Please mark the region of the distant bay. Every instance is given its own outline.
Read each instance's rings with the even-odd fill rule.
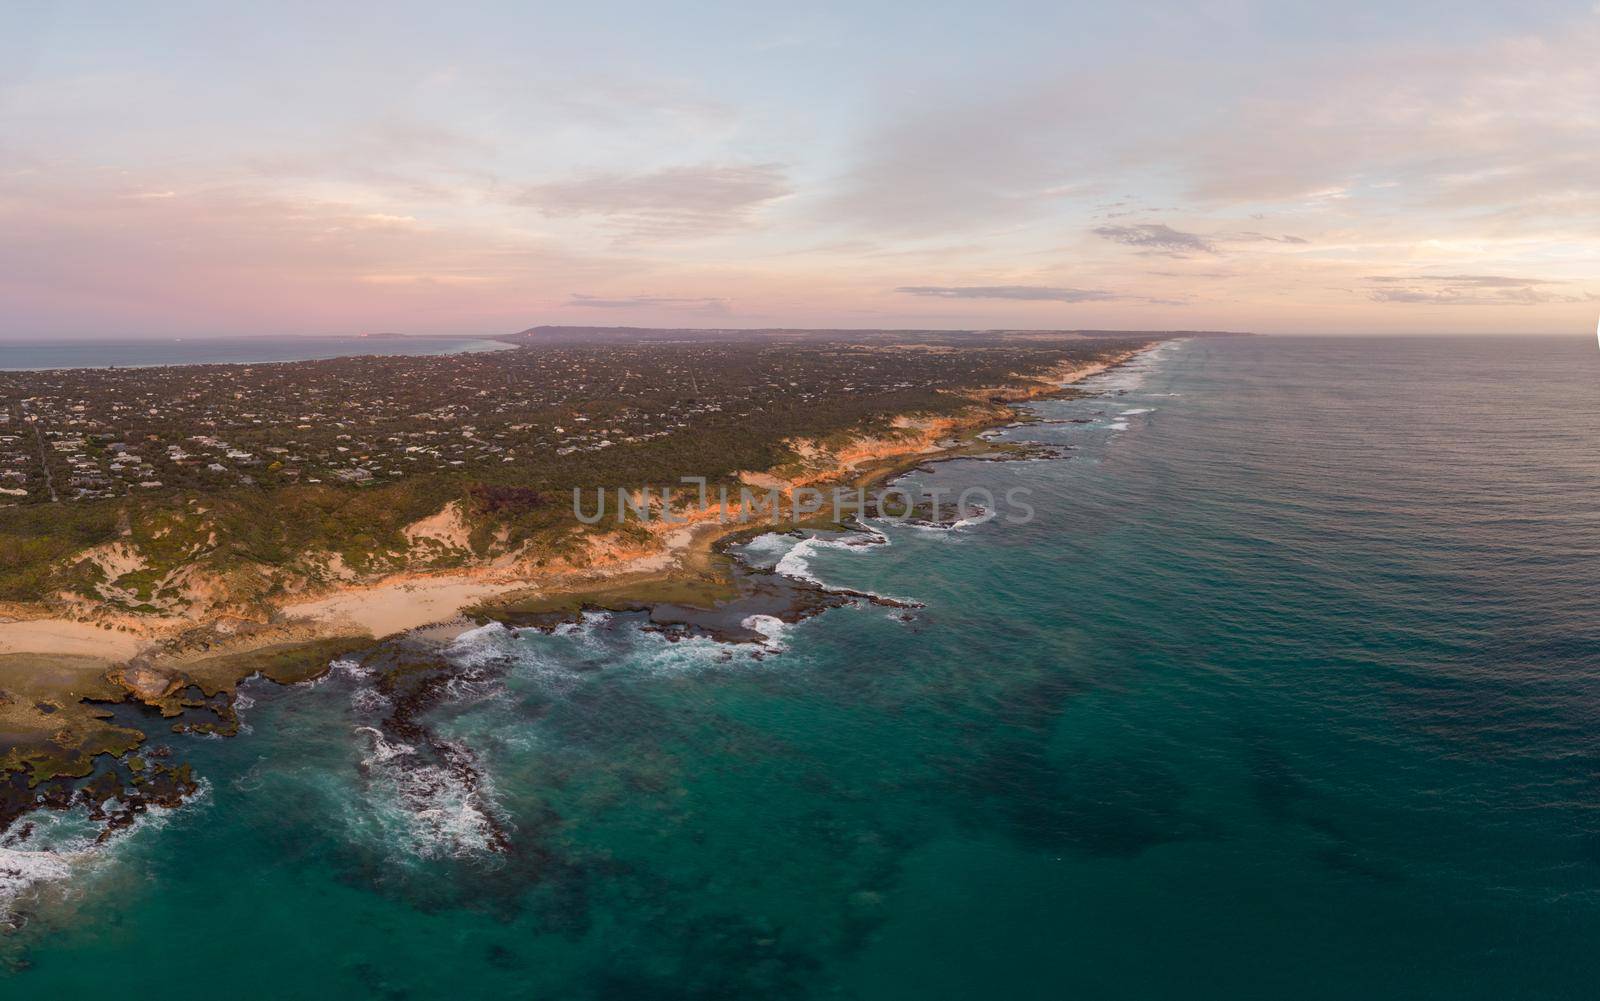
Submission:
[[[205,364],[252,364],[299,361],[366,355],[440,355],[509,349],[513,346],[499,341],[466,337],[354,337],[264,336],[258,337],[205,338],[56,340],[30,339],[0,340],[0,370],[25,371],[71,368],[140,367]]]

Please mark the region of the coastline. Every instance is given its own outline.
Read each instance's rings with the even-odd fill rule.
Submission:
[[[276,605],[266,620],[227,616],[208,621],[111,617],[98,623],[28,615],[29,609],[0,609],[0,663],[48,679],[29,693],[38,708],[16,705],[0,708],[0,732],[11,746],[0,773],[11,777],[9,803],[0,803],[0,828],[33,806],[31,790],[88,776],[99,754],[124,755],[144,745],[151,736],[118,724],[98,704],[129,700],[157,710],[179,730],[232,734],[238,727],[231,706],[238,684],[257,675],[283,683],[311,680],[327,672],[335,658],[377,648],[394,639],[433,650],[488,621],[541,624],[596,608],[647,612],[662,630],[698,628],[736,642],[762,642],[747,618],[802,617],[854,598],[877,598],[809,585],[749,588],[724,548],[739,540],[799,528],[840,528],[826,516],[781,522],[720,520],[718,507],[706,506],[682,511],[680,524],[651,523],[647,540],[593,539],[584,557],[536,569],[500,561],[437,572],[409,572],[366,581],[345,581]],[[1152,344],[1103,362],[1064,366],[968,395],[974,406],[959,418],[897,418],[891,435],[855,438],[829,450],[800,443],[801,464],[743,475],[744,481],[763,490],[777,487],[791,512],[796,490],[825,484],[871,489],[927,463],[965,457],[1005,457],[1009,448],[983,439],[984,432],[1025,419],[1013,405],[1056,394],[1151,350]],[[448,529],[448,509],[411,527],[422,537]],[[80,728],[70,748],[44,738],[69,722]],[[188,723],[185,714],[205,716],[206,722]]]
[[[643,585],[682,572],[704,571],[705,558],[723,537],[751,530],[750,521],[714,522],[715,506],[682,513],[688,523],[659,534],[655,544],[627,552],[606,554],[589,567],[562,567],[541,576],[491,564],[446,572],[409,572],[369,581],[335,585],[325,592],[276,606],[286,624],[336,636],[366,631],[374,642],[412,630],[450,622],[489,599],[528,591],[579,594],[587,590],[610,590],[620,580]],[[972,394],[995,408],[973,419],[923,422],[900,418],[915,434],[899,442],[863,438],[865,445],[839,450],[823,468],[786,478],[767,471],[745,474],[746,482],[763,489],[777,485],[791,505],[793,489],[828,484],[867,488],[878,486],[919,465],[995,447],[978,439],[982,433],[1018,420],[1010,405],[1046,396],[1125,363],[1148,347],[1101,363],[1052,369],[1038,386],[1000,387]],[[58,618],[13,618],[9,622],[0,610],[0,654],[100,656],[112,662],[156,654],[174,632],[208,624],[155,618],[155,626],[123,616],[109,620],[114,624]],[[233,652],[244,653],[270,642],[245,640]]]

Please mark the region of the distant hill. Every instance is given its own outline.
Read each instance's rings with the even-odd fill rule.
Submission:
[[[498,339],[518,343],[574,343],[664,341],[739,341],[759,338],[777,340],[898,340],[950,341],[971,340],[1046,340],[1108,338],[1112,337],[1239,336],[1241,332],[1185,330],[1058,330],[1012,329],[962,330],[905,329],[763,328],[667,328],[540,325]]]

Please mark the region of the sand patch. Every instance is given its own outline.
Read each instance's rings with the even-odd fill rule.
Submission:
[[[436,514],[413,523],[403,528],[403,533],[412,547],[433,545],[444,549],[470,550],[471,527],[467,522],[458,503],[451,501]]]
[[[0,623],[0,654],[33,653],[88,657],[107,663],[129,659],[139,653],[148,642],[138,636],[87,623],[64,620],[41,619]]]
[[[527,584],[490,582],[458,578],[440,578],[403,581],[340,593],[316,600],[285,606],[282,610],[285,615],[294,618],[306,618],[368,632],[375,638],[382,638],[417,628],[450,621],[467,608],[508,591],[527,588]]]

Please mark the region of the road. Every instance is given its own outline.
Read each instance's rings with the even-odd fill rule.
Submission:
[[[39,446],[40,457],[46,486],[52,503],[59,502],[59,497],[53,482],[53,475],[50,468],[49,459],[49,451],[41,429],[35,425],[36,440]]]

